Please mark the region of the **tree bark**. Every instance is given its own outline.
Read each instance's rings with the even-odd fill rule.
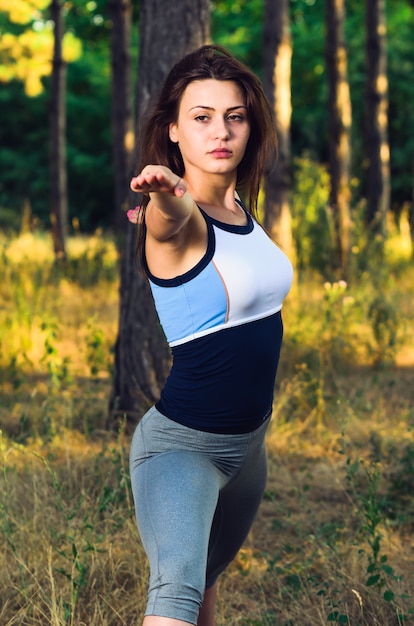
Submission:
[[[132,86],[130,46],[131,42],[131,28],[132,6],[131,0],[108,0],[108,11],[112,22],[111,31],[112,102],[111,110],[112,120],[112,137],[114,176],[114,214],[113,223],[114,229],[122,246],[122,238],[118,236],[125,234],[126,222],[125,213],[129,206],[129,175],[131,171],[131,161],[134,145],[134,125],[132,111]]]
[[[62,49],[64,30],[64,23],[62,9],[64,3],[60,0],[52,0],[50,7],[51,18],[54,23],[54,49],[52,65],[51,95],[50,104],[50,173],[51,195],[51,214],[52,234],[55,256],[57,260],[64,259],[66,255],[66,245],[68,213],[66,163],[66,65],[63,58]]]
[[[326,25],[327,29],[326,44],[326,60],[328,87],[328,125],[330,180],[330,204],[334,233],[334,247],[333,270],[341,270],[343,276],[347,275],[349,257],[351,224],[350,209],[350,201],[351,197],[350,184],[351,142],[350,138],[352,118],[350,94],[347,71],[347,55],[344,37],[344,26],[345,0],[326,0]]]
[[[124,252],[121,262],[120,309],[118,336],[115,349],[115,369],[110,407],[109,426],[113,427],[122,419],[126,419],[127,425],[135,425],[149,405],[157,400],[169,368],[170,356],[167,344],[158,322],[148,284],[138,266],[135,256],[136,230],[131,224],[127,230]],[[182,0],[178,3],[167,0],[142,0],[140,12],[140,40],[137,95],[137,114],[138,126],[143,118],[151,99],[157,94],[165,76],[174,63],[185,54],[205,43],[209,36],[210,23],[209,0]]]
[[[272,105],[274,112],[279,144],[277,161],[272,168],[267,171],[265,177],[264,225],[270,233],[282,246],[287,253],[291,252],[292,244],[290,199],[291,189],[291,159],[290,136],[291,112],[291,63],[292,51],[289,14],[289,0],[266,0],[265,4],[264,25],[264,89]]]
[[[390,159],[388,137],[388,93],[387,58],[385,0],[366,0],[366,80],[365,103],[365,146],[367,165],[367,223],[373,235],[376,235],[378,240],[384,242],[386,235],[386,220],[390,205]]]

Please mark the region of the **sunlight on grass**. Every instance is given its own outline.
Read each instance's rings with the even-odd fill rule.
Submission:
[[[46,262],[50,263],[54,262],[53,242],[50,233],[38,232],[29,232],[16,237],[11,240],[0,234],[0,246],[8,260],[13,263],[18,264],[25,260],[29,260],[34,263],[39,264]],[[107,261],[116,264],[117,260],[117,253],[115,245],[112,239],[104,237],[101,231],[97,231],[94,236],[76,236],[68,237],[67,244],[67,253],[70,258],[76,258],[88,254],[92,257],[96,251],[104,245],[106,249]]]

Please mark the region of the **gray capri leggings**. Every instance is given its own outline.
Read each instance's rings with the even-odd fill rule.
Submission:
[[[173,618],[196,624],[205,589],[213,585],[219,575],[233,559],[246,538],[262,498],[267,476],[265,436],[269,418],[257,430],[246,434],[215,434],[189,428],[168,419],[153,406],[144,416],[137,427],[132,440],[130,463],[132,487],[139,533],[150,563],[150,576],[148,600],[145,614]]]

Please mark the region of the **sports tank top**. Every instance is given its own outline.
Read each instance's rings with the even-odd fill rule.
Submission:
[[[219,433],[241,433],[253,431],[271,414],[275,381],[283,332],[281,313],[283,301],[291,286],[293,272],[291,262],[247,211],[247,225],[231,225],[217,221],[200,209],[207,225],[208,240],[206,254],[190,271],[171,279],[159,279],[150,272],[143,251],[143,264],[148,277],[159,319],[172,351],[172,368],[156,405],[159,411],[171,419],[192,428]]]

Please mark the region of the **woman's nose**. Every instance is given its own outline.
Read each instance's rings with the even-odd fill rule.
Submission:
[[[213,131],[214,135],[215,133],[215,138],[221,139],[228,138],[229,134],[229,129],[226,120],[221,118],[219,118],[215,120]]]

